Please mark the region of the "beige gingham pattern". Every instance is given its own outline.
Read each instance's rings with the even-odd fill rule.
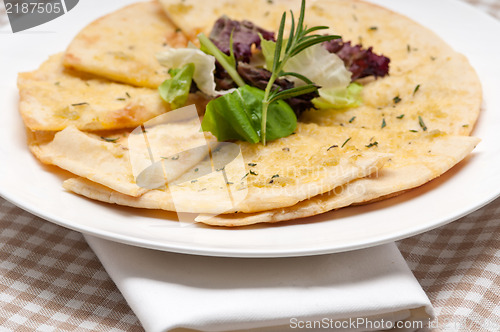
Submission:
[[[0,331],[143,331],[142,327],[120,293],[80,234],[45,221],[18,208],[0,198]],[[470,215],[443,227],[399,242],[398,246],[434,306],[437,316],[431,327],[436,331],[481,331],[500,332],[500,198],[492,203]],[[466,0],[472,4],[500,19],[500,0]],[[0,0],[0,12],[4,9],[2,0]]]
[[[433,304],[437,318],[434,324],[440,328],[435,330],[462,331],[489,331],[496,332],[500,331],[500,198],[482,209],[448,225],[423,234],[400,241],[398,247],[424,290]]]
[[[466,2],[486,12],[495,17],[500,19],[500,1],[498,0],[463,0]]]
[[[0,331],[12,331],[23,329],[30,331],[142,331],[137,319],[98,260],[85,241],[81,234],[42,220],[16,207],[0,198]]]

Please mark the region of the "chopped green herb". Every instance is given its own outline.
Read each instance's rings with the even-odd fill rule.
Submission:
[[[89,105],[89,103],[87,102],[83,102],[81,103],[71,104],[71,106],[78,106]]]
[[[398,119],[404,119],[402,118],[406,115],[404,114],[402,114],[396,117]]]
[[[287,147],[281,149],[283,150],[281,151],[288,152],[291,150]]]
[[[240,179],[242,180],[246,178],[250,173],[248,172]]]
[[[468,124],[465,124],[461,126],[465,128],[468,127],[470,126]]]
[[[194,183],[198,181],[199,180],[194,179],[196,180],[191,180],[191,183]]]
[[[196,168],[195,167],[194,172],[198,172],[199,170],[199,168]]]
[[[248,172],[252,175],[256,175],[255,176],[259,174],[251,170]]]
[[[128,98],[131,98],[131,95],[127,92],[125,93]]]
[[[349,137],[349,138],[345,140],[343,144],[341,146],[342,149],[351,139],[351,137]]]
[[[369,30],[374,31],[378,30],[378,27],[377,26],[373,26],[369,28]]]
[[[370,148],[374,146],[378,146],[378,142],[376,141],[371,143],[365,146],[368,148]]]
[[[120,138],[109,138],[103,137],[101,136],[100,138],[107,142],[111,142],[113,143],[118,142],[116,141]]]
[[[415,93],[419,90],[420,86],[420,84],[416,85],[416,86],[413,92],[413,95],[415,95]]]
[[[356,118],[356,116],[354,116],[347,122],[352,123]]]
[[[225,183],[228,185],[231,185],[235,183],[229,181]]]
[[[339,146],[337,145],[333,145],[331,146],[326,150],[328,151],[333,148],[335,148]]]
[[[269,184],[272,184],[273,183],[275,178],[280,177],[278,176],[280,175],[276,174],[272,176],[270,182],[269,180]]]
[[[256,163],[248,163],[248,166],[253,167],[257,165]]]
[[[411,51],[411,47],[408,43],[407,45],[407,52],[410,53]]]
[[[172,157],[169,159],[173,160],[177,160],[181,157],[178,155]]]
[[[386,123],[385,118],[383,118],[381,126],[381,128],[382,130],[385,126],[386,128]]]
[[[396,104],[402,101],[402,100],[399,96],[399,95],[393,98],[393,102]]]
[[[410,132],[419,132],[416,130],[410,130]]]
[[[60,82],[58,81],[59,82],[55,82],[54,85],[59,86],[60,86]]]
[[[419,121],[419,124],[422,129],[424,130],[422,131],[427,131],[427,128],[421,116],[418,117]]]
[[[116,100],[123,101],[127,100],[125,99],[127,98],[116,98]]]

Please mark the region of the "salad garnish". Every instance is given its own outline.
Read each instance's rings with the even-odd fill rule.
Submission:
[[[161,64],[170,68],[169,73],[171,77],[159,87],[160,95],[174,109],[184,106],[189,93],[199,91],[213,99],[207,105],[202,123],[202,130],[211,132],[219,141],[236,140],[265,144],[270,141],[293,134],[297,124],[297,118],[307,109],[343,109],[360,105],[363,86],[354,80],[368,76],[381,77],[388,74],[390,60],[384,56],[373,53],[372,48],[364,49],[359,45],[352,46],[349,41],[344,42],[339,35],[318,34],[319,31],[326,30],[328,26],[315,26],[308,28],[305,24],[305,0],[303,0],[297,21],[291,11],[291,27],[285,39],[285,25],[288,13],[283,13],[277,35],[248,21],[236,21],[224,16],[218,19],[208,37],[202,33],[198,35],[200,49],[191,44],[185,49],[170,49],[157,56]]]

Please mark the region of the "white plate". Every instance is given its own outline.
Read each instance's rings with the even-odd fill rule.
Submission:
[[[205,255],[248,257],[270,257],[310,255],[345,251],[372,246],[408,237],[448,223],[477,209],[496,198],[500,193],[500,95],[497,90],[500,86],[500,66],[498,62],[500,23],[484,14],[460,2],[449,0],[434,1],[430,0],[378,0],[374,2],[406,15],[434,30],[457,50],[467,55],[480,76],[484,90],[484,106],[474,134],[483,140],[470,157],[442,177],[404,195],[377,203],[353,208],[348,208],[314,217],[275,225],[261,225],[238,229],[211,228],[202,226],[182,227],[171,219],[171,214],[154,211],[141,211],[94,202],[64,191],[60,184],[67,174],[55,172],[57,168],[41,166],[27,150],[23,125],[17,111],[18,96],[15,84],[17,72],[33,70],[50,54],[62,51],[76,33],[92,19],[124,5],[124,1],[108,1],[86,0],[79,3],[72,11],[53,21],[24,33],[13,34],[5,29],[0,34],[0,99],[2,107],[0,113],[0,195],[31,213],[63,226],[100,237],[137,246],[169,251]]]

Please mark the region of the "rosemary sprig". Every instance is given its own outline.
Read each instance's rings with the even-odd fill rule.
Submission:
[[[272,75],[266,87],[263,102],[261,125],[261,140],[264,145],[266,144],[266,134],[267,112],[270,104],[275,101],[289,98],[316,91],[319,87],[302,75],[283,71],[288,60],[311,46],[340,37],[335,35],[326,35],[310,34],[316,31],[328,29],[328,26],[317,26],[309,28],[304,25],[305,9],[305,0],[302,0],[300,14],[296,24],[293,12],[291,12],[291,26],[288,40],[284,46],[284,28],[286,21],[286,12],[283,13],[280,24],[277,37],[272,69]],[[290,75],[297,77],[306,83],[305,85],[292,88],[292,89],[280,91],[272,89],[274,82],[280,77]],[[281,51],[285,46],[285,52]]]

